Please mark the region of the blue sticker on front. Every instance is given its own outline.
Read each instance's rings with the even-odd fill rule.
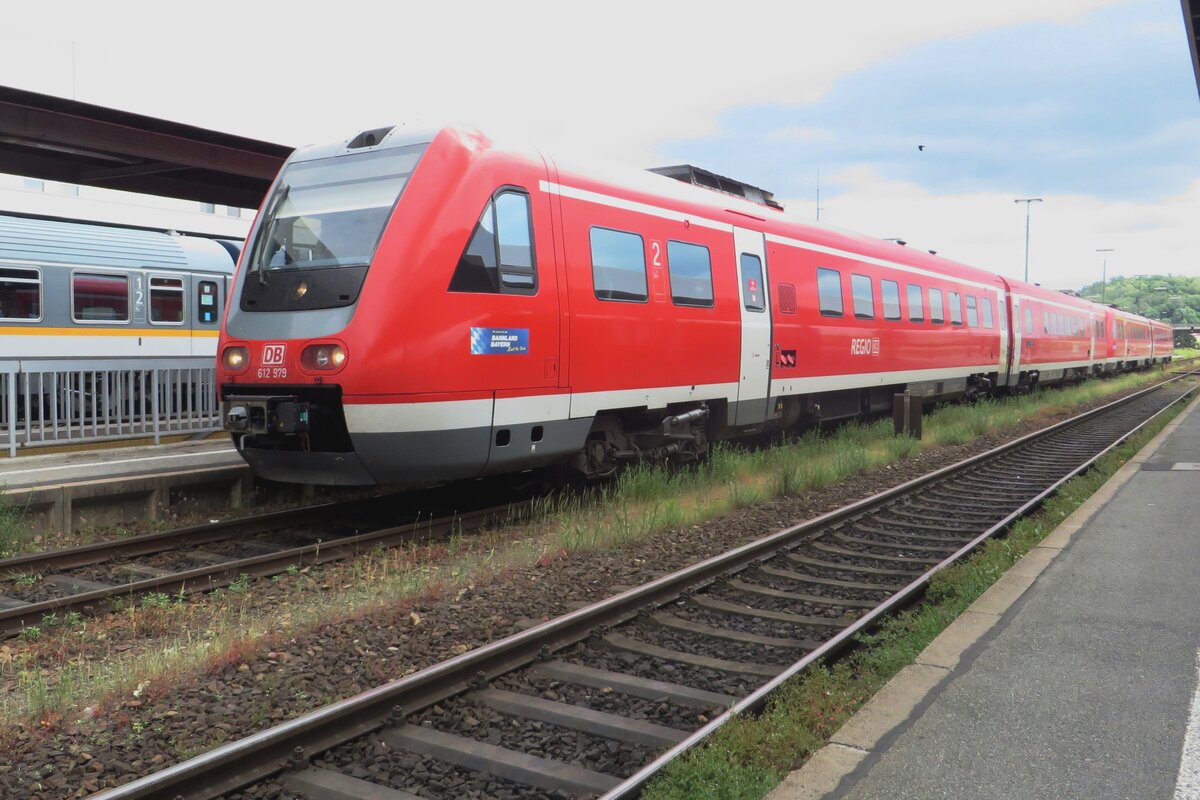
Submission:
[[[471,354],[516,354],[529,352],[529,330],[518,328],[491,328],[471,327]]]

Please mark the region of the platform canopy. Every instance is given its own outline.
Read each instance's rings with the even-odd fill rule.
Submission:
[[[1186,32],[1194,70],[1196,76],[1198,91],[1200,91],[1200,54],[1198,50],[1200,44],[1200,0],[1181,0]]]
[[[247,208],[258,208],[265,193],[293,148],[38,93],[0,86],[0,172],[56,181]]]

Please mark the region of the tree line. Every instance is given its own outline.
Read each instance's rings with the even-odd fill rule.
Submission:
[[[1177,326],[1188,325],[1200,325],[1200,278],[1177,276],[1140,276],[1136,277],[1117,277],[1109,280],[1103,299],[1105,303],[1114,304],[1123,309],[1145,316],[1165,321]],[[1102,285],[1100,281],[1082,287],[1081,293],[1085,298],[1100,301]]]

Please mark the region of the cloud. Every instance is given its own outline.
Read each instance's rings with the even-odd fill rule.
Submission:
[[[792,126],[771,131],[767,137],[773,141],[808,142],[825,141],[833,138],[833,133],[827,130],[812,127]]]
[[[1108,275],[1157,274],[1200,275],[1193,224],[1200,215],[1200,181],[1197,177],[1179,194],[1157,201],[1106,200],[1086,195],[1048,194],[1030,212],[1030,280],[1055,288],[1078,288],[1100,278],[1103,255],[1096,252],[1097,248],[1114,248],[1108,255]],[[911,182],[888,180],[871,167],[854,167],[829,176],[841,189],[822,196],[822,223],[882,238],[902,237],[913,247],[936,250],[944,257],[1009,276],[1022,278],[1024,266],[1025,206],[1013,203],[1014,194],[992,192],[938,193]],[[812,222],[816,214],[813,197],[796,197],[784,201],[789,216],[801,222]]]
[[[915,181],[940,191],[998,190],[1029,194],[1056,192],[1147,199],[1180,192],[1200,164],[1200,118],[1190,60],[1178,27],[1178,9],[1154,4],[1130,4],[1096,11],[1066,24],[1031,23],[926,43],[842,77],[818,103],[742,106],[725,115],[718,136],[673,142],[667,149],[672,161],[691,161],[786,194],[798,193],[818,168],[824,175],[857,164],[871,164],[889,178]],[[788,137],[785,131],[824,131],[824,137]],[[1176,25],[1175,31],[1163,27],[1164,19]],[[1143,22],[1140,34],[1128,32]]]
[[[1035,21],[1070,21],[1113,0],[1010,0],[1004,3],[965,3],[955,0],[873,4],[868,14],[857,4],[749,0],[734,7],[717,0],[650,3],[619,0],[586,9],[558,2],[362,3],[343,9],[316,2],[209,3],[184,7],[126,1],[101,4],[71,3],[41,10],[28,6],[5,10],[9,31],[55,30],[62,38],[55,43],[28,40],[0,50],[0,83],[62,94],[90,102],[292,144],[337,139],[385,122],[462,119],[505,132],[521,132],[552,147],[561,142],[636,164],[655,161],[662,141],[715,135],[727,109],[773,103],[792,105],[818,102],[840,77],[896,56],[920,44]]]

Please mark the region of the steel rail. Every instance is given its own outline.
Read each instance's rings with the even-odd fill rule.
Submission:
[[[472,512],[416,521],[400,526],[393,526],[366,533],[337,538],[312,544],[122,584],[111,587],[24,605],[0,611],[0,637],[18,635],[24,627],[41,624],[45,615],[90,609],[93,613],[108,610],[116,599],[155,593],[174,595],[209,591],[229,585],[244,576],[261,577],[282,573],[292,566],[303,567],[344,559],[380,546],[388,547],[411,540],[418,534],[428,537],[441,536],[460,530],[465,531],[477,530],[492,521],[520,511],[526,504],[509,504]]]
[[[1087,471],[1102,458],[1125,442],[1175,405],[1190,397],[1196,391],[1194,387],[1124,434],[1096,454],[1026,502],[1017,509],[934,566],[852,624],[741,700],[602,796],[599,800],[619,800],[636,796],[647,784],[673,761],[699,745],[736,716],[760,710],[770,697],[787,682],[809,669],[820,660],[836,654],[849,645],[853,638],[879,622],[883,616],[910,603],[922,594],[934,576],[972,553],[988,540],[995,537],[1017,521],[1031,513],[1069,481]],[[1127,399],[1132,399],[1196,373],[1192,371],[1168,380]]]
[[[339,511],[352,504],[348,502],[329,502],[299,508],[270,512],[119,539],[32,554],[26,554],[0,559],[0,577],[45,570],[49,568],[68,569],[168,551],[182,545],[197,545],[230,539],[244,534],[253,535],[288,527],[299,522],[320,522],[336,516]]]
[[[1185,377],[1179,376],[941,469],[608,598],[354,696],[329,705],[126,784],[91,796],[91,800],[209,800],[263,779],[306,759],[403,718],[407,715],[549,655],[554,650],[583,639],[596,630],[633,618],[642,608],[677,597],[686,589],[694,589],[755,563],[761,563],[783,547],[820,534],[825,528],[1015,449],[1118,408]],[[1093,458],[965,546],[824,645],[651,763],[606,795],[605,800],[630,796],[672,759],[702,741],[737,714],[756,708],[784,679],[805,670],[816,659],[832,652],[887,612],[912,599],[928,582],[928,577],[971,550],[1046,498],[1051,492],[1195,389],[1190,390],[1120,437]]]

